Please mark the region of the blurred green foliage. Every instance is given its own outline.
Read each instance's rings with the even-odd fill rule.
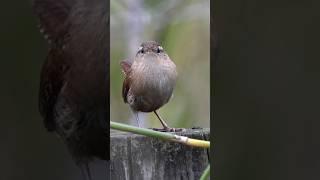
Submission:
[[[209,0],[190,1],[176,0],[155,1],[139,0],[133,2],[129,0],[111,0],[111,43],[110,88],[111,104],[110,108],[111,116],[111,120],[121,122],[136,124],[136,121],[129,122],[128,120],[133,118],[129,106],[123,102],[121,95],[122,82],[124,77],[121,72],[119,64],[121,60],[133,58],[138,48],[143,41],[150,40],[155,40],[159,42],[177,66],[178,74],[178,78],[176,87],[174,91],[174,97],[164,106],[159,110],[160,114],[167,122],[170,126],[177,127],[191,127],[196,126],[209,127],[210,105],[210,38],[210,15]],[[143,121],[147,127],[161,127],[159,122],[154,114],[149,113]],[[143,119],[144,115],[139,114],[140,119]]]

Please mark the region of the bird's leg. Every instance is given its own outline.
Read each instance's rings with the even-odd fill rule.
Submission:
[[[169,127],[166,123],[160,116],[157,112],[158,111],[153,111],[161,123],[163,127],[163,129],[162,129],[153,128],[153,130],[159,131],[174,132],[181,131],[184,129],[180,128],[173,128]]]
[[[169,126],[165,123],[164,119],[163,121],[162,119],[158,113],[156,112],[158,111],[154,111],[154,112],[159,120],[160,120],[161,123],[164,128],[164,129],[168,129],[171,127],[167,127]]]

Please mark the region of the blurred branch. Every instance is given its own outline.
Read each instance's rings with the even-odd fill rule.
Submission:
[[[165,1],[161,3],[157,6],[156,5],[155,10],[150,10],[152,11],[159,12],[163,12],[160,14],[156,14],[153,18],[158,23],[152,24],[155,26],[155,30],[160,30],[167,26],[172,24],[201,19],[205,19],[211,15],[209,15],[210,11],[209,9],[210,5],[210,1],[192,1],[194,2],[188,4],[183,0],[178,0],[174,1]],[[179,13],[179,16],[175,15]],[[209,10],[204,10],[207,8]],[[172,18],[175,17],[175,19]],[[196,12],[198,13],[193,13]]]

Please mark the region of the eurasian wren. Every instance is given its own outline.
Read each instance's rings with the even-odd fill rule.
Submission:
[[[154,41],[149,41],[142,43],[132,63],[128,61],[122,61],[120,64],[125,77],[123,84],[122,95],[125,103],[128,103],[131,108],[136,115],[137,120],[139,124],[138,112],[154,112],[160,121],[165,131],[176,131],[177,129],[169,127],[156,111],[169,101],[171,97],[176,83],[177,75],[176,66],[172,60],[169,57],[160,44]]]

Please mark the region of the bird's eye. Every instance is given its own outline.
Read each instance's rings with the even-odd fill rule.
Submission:
[[[163,52],[163,48],[160,46],[158,46],[157,51],[157,53]]]
[[[139,53],[144,53],[143,47],[139,47],[138,52]]]

